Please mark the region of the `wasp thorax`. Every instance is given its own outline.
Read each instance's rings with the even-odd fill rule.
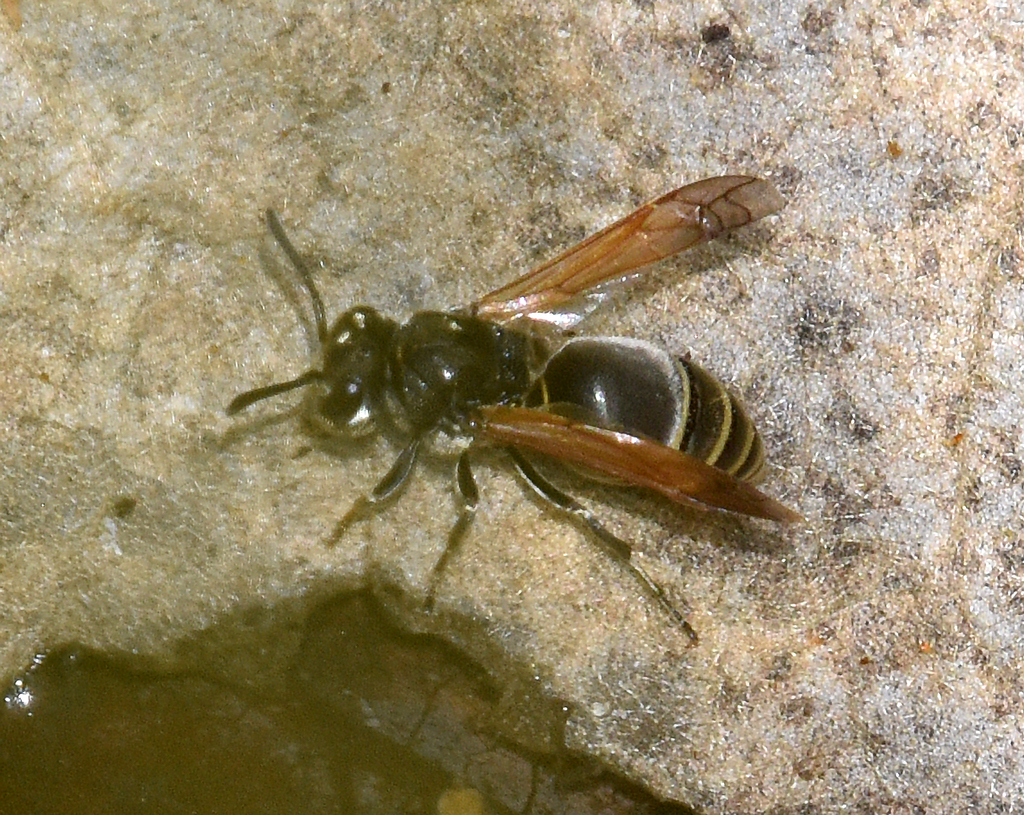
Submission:
[[[402,419],[414,433],[423,433],[437,429],[462,432],[471,420],[473,411],[481,405],[507,403],[519,400],[528,388],[531,377],[528,362],[528,337],[516,331],[474,317],[436,312],[419,312],[398,330],[392,347],[391,374],[395,398]]]

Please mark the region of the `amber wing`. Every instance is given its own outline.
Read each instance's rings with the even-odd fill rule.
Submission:
[[[647,439],[574,421],[542,410],[519,407],[489,406],[480,409],[481,421],[479,436],[492,442],[548,455],[564,462],[585,467],[628,484],[649,489],[675,502],[703,509],[720,509],[760,518],[784,522],[802,520],[800,515],[752,486],[690,455]]]
[[[472,306],[473,314],[500,322],[524,316],[559,323],[564,328],[576,321],[570,317],[567,322],[544,317],[561,308],[571,306],[573,300],[608,283],[631,276],[644,267],[775,212],[782,207],[784,201],[770,182],[750,176],[723,176],[705,179],[679,188],[641,207],[625,217],[512,282],[484,296]]]

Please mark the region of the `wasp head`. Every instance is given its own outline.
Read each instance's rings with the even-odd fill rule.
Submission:
[[[357,307],[344,313],[335,321],[323,343],[323,365],[316,378],[319,387],[314,412],[315,418],[329,430],[347,435],[361,435],[372,430],[383,405],[388,379],[388,352],[397,324],[370,307]]]

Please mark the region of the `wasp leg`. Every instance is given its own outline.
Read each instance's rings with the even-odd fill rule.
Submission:
[[[450,560],[457,550],[474,518],[479,501],[479,491],[473,475],[469,461],[469,449],[465,449],[459,457],[456,467],[456,480],[461,504],[459,516],[449,533],[444,550],[432,569],[427,589],[426,606],[428,611],[433,609],[438,584]]]
[[[699,640],[696,632],[679,611],[672,605],[664,589],[653,580],[633,559],[634,550],[630,544],[607,530],[591,512],[571,496],[559,489],[548,480],[516,448],[507,448],[520,474],[527,483],[542,499],[582,521],[603,545],[610,554],[621,562],[661,605],[671,614],[694,644]]]
[[[414,467],[420,450],[420,439],[415,439],[403,449],[390,469],[368,495],[360,497],[337,523],[325,544],[330,547],[336,545],[352,523],[362,518],[395,495],[406,482]]]

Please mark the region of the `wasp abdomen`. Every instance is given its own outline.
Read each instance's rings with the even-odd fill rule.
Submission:
[[[688,360],[678,359],[677,364],[682,372],[685,383],[679,407],[680,414],[686,416],[686,428],[678,445],[679,449],[743,480],[754,480],[760,474],[765,460],[763,443],[759,433],[738,399],[720,382],[699,365]]]
[[[659,347],[635,339],[598,337],[574,339],[554,354],[528,397],[527,406],[541,406],[603,426],[647,437],[667,446],[677,448],[739,478],[750,481],[759,473],[764,461],[763,445],[756,429],[738,400],[716,379],[695,363],[674,357]]]

